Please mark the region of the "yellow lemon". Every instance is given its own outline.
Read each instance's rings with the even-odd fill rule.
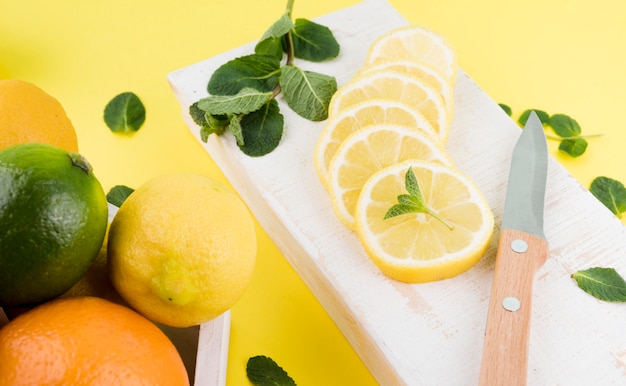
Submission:
[[[368,255],[383,273],[396,280],[413,283],[429,282],[453,277],[466,271],[477,263],[487,248],[493,233],[494,219],[488,204],[474,183],[456,169],[444,165],[413,160],[407,160],[381,170],[368,179],[361,191],[357,204],[355,215],[357,233]],[[413,172],[425,203],[435,215],[418,212],[412,212],[385,219],[388,210],[400,201],[398,196],[408,194],[405,181],[409,168]]]
[[[176,327],[184,327],[201,324],[218,316],[232,307],[243,294],[252,277],[256,256],[257,245],[253,220],[247,208],[237,195],[226,186],[208,177],[182,173],[159,176],[145,183],[132,193],[121,206],[110,226],[107,249],[111,281],[118,292],[132,307],[153,321]]]

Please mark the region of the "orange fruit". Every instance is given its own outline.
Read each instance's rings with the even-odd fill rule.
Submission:
[[[78,152],[78,145],[77,136],[73,125],[59,101],[32,83],[16,79],[5,79],[0,81],[0,129],[2,133],[0,137],[0,150],[15,144],[34,142],[51,144],[72,152]]]
[[[177,349],[164,333],[150,321],[129,308],[96,297],[73,297],[50,301],[19,316],[0,330],[0,385],[7,385],[165,385],[169,386],[189,385],[189,377]]]

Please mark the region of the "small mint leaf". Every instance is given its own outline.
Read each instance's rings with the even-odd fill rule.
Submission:
[[[534,109],[530,109],[523,111],[519,118],[518,121],[522,126],[524,126],[531,112],[534,111],[537,115],[540,121],[543,125],[548,124],[549,120],[549,114],[542,110]]]
[[[216,95],[233,95],[245,88],[252,88],[264,92],[270,92],[277,86],[280,73],[280,59],[272,55],[251,54],[236,58],[220,66],[212,75],[207,87],[209,94]]]
[[[584,138],[578,137],[573,138],[563,139],[559,145],[559,150],[564,152],[573,157],[578,157],[582,155],[587,150],[588,142]]]
[[[106,195],[107,202],[119,208],[122,204],[135,190],[125,185],[117,185],[110,189],[110,190]]]
[[[600,300],[612,302],[626,302],[626,281],[612,268],[593,267],[586,270],[581,270],[571,275],[576,282],[579,288]]]
[[[400,204],[396,204],[389,208],[385,215],[383,219],[386,219],[401,215],[402,215],[410,213],[414,213],[416,212],[414,208],[409,206],[407,206]]]
[[[301,116],[312,121],[322,121],[328,117],[328,108],[330,100],[337,89],[337,84],[335,78],[330,76],[314,72],[304,71],[297,67],[293,66],[284,66],[280,80],[280,86],[286,102],[291,109]]]
[[[423,206],[420,203],[419,198],[415,196],[407,194],[402,194],[397,196],[398,203],[401,205],[412,208],[416,210],[417,210]]]
[[[320,62],[335,58],[339,55],[340,47],[331,30],[327,27],[303,18],[300,18],[295,20],[295,27],[292,32],[293,46],[295,57],[315,62]]]
[[[419,200],[423,202],[424,200],[423,196],[420,189],[417,179],[412,169],[413,168],[409,168],[405,175],[405,186],[410,195],[415,197]]]
[[[263,92],[250,88],[244,88],[234,95],[214,95],[200,99],[197,103],[198,108],[212,115],[229,114],[246,114],[258,110],[271,99],[273,98],[272,92]]]
[[[198,107],[198,102],[194,102],[189,108],[189,112],[190,116],[192,119],[197,125],[202,127],[202,126],[206,125],[207,121],[206,116],[206,112],[202,110]]]
[[[262,41],[268,38],[279,38],[283,36],[293,29],[295,26],[293,22],[288,14],[283,14],[280,18],[273,23],[270,27],[263,35],[260,40]]]
[[[563,138],[575,137],[581,134],[581,128],[577,121],[567,115],[563,114],[555,114],[550,117],[548,124],[553,128],[555,133],[559,136]]]
[[[238,147],[247,155],[253,157],[262,156],[271,152],[278,146],[282,137],[284,122],[284,118],[280,111],[277,101],[273,98],[271,101],[258,110],[242,117],[240,121],[243,144]]]
[[[499,103],[501,104],[498,104],[501,109],[509,116],[513,115],[512,114],[512,110],[511,107],[505,104]]]
[[[278,60],[282,60],[284,51],[284,38],[280,37],[270,37],[260,41],[259,41],[255,47],[255,53],[259,55],[271,56]]]
[[[607,177],[601,176],[595,178],[591,183],[589,191],[613,213],[619,218],[621,218],[621,214],[626,211],[626,188],[623,183],[614,179]]]
[[[229,132],[233,135],[236,140],[237,144],[241,149],[245,144],[245,140],[242,129],[241,124],[241,116],[232,116],[229,122],[228,128]]]
[[[131,92],[124,92],[116,96],[105,106],[104,113],[104,120],[109,129],[115,133],[130,134],[138,131],[145,121],[146,115],[145,107],[137,95]]]
[[[297,386],[294,381],[283,368],[278,365],[274,360],[266,356],[257,356],[249,358],[246,367],[246,373],[248,378],[251,383],[257,386]]]

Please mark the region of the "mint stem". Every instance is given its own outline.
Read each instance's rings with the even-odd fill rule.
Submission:
[[[293,42],[292,29],[286,34],[286,48],[287,58],[286,65],[292,65],[295,55],[294,51]],[[295,0],[288,0],[287,6],[285,12],[285,13],[291,20],[292,16],[292,13]]]
[[[286,14],[290,17],[291,17],[295,0],[288,0],[288,1],[286,9]]]
[[[603,136],[603,134],[593,134],[591,135],[585,135],[573,136],[559,137],[548,135],[546,137],[547,139],[560,141],[563,140],[567,140],[579,138],[584,138],[582,139],[590,138],[594,138]]]
[[[426,213],[432,216],[436,219],[440,221],[442,223],[450,230],[454,230],[454,226],[450,223],[443,217],[428,207],[426,209]]]

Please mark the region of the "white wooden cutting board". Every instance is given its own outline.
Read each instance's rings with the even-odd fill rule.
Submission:
[[[334,215],[328,196],[316,177],[312,159],[314,147],[324,123],[313,123],[298,117],[280,101],[286,124],[283,140],[275,152],[260,158],[250,158],[239,150],[231,136],[211,136],[207,144],[199,139],[199,129],[188,116],[188,106],[206,95],[206,85],[214,70],[229,59],[251,53],[255,42],[171,73],[168,77],[192,133],[216,162],[278,247],[328,312],[381,385],[473,385],[477,382],[497,240],[500,233],[496,230],[489,250],[475,267],[458,277],[435,283],[411,285],[389,280],[370,262],[354,233],[341,225]],[[555,161],[550,158],[544,230],[550,243],[550,257],[538,274],[535,287],[529,362],[529,385],[626,385],[626,305],[601,302],[581,291],[570,276],[575,271],[595,266],[608,266],[626,274],[626,228],[618,220]],[[521,129],[461,70],[455,88],[455,113],[447,148],[459,168],[477,183],[492,208],[499,228],[512,148]],[[342,53],[336,60],[319,64],[299,62],[304,69],[335,75],[341,87],[363,63],[367,49],[374,38],[393,28],[408,24],[385,0],[367,0],[352,7],[321,17],[317,21],[330,27],[341,45]]]

